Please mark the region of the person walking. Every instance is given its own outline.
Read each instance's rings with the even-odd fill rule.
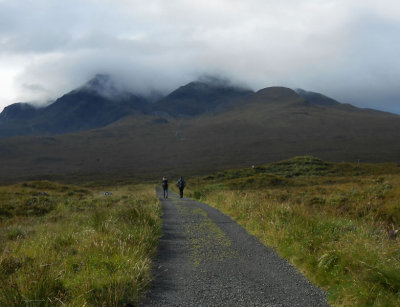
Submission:
[[[162,181],[162,186],[164,194],[164,198],[168,198],[168,180],[166,176],[163,176]]]
[[[183,191],[186,185],[185,181],[184,181],[183,177],[179,177],[181,178],[177,181],[176,185],[179,189],[180,193],[180,198],[183,198]]]

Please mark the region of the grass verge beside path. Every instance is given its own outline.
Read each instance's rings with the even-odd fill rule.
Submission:
[[[161,230],[161,206],[154,193],[154,186],[130,186],[122,187],[108,196],[100,191],[69,185],[62,185],[50,182],[33,182],[0,188],[0,306],[30,305],[35,306],[59,305],[82,306],[121,306],[128,303],[135,304],[140,301],[151,279],[151,259],[155,254]]]
[[[239,171],[226,172],[224,176],[211,176],[193,180],[188,183],[188,195],[205,201],[233,218],[266,245],[275,248],[279,254],[286,258],[302,271],[315,284],[327,290],[329,302],[336,306],[400,306],[400,240],[392,231],[400,228],[400,176],[394,166],[389,174],[381,174],[381,166],[377,165],[378,175],[374,173],[372,165],[368,165],[365,174],[354,176],[336,176],[315,174],[311,176],[287,176],[283,179],[277,174],[271,182],[271,173],[254,181],[254,175],[258,170],[248,171],[244,175]],[[362,165],[353,166],[365,170]],[[310,162],[310,169],[316,169]],[[334,165],[340,170],[340,164]]]

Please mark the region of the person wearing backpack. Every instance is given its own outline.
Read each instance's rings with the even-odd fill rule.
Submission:
[[[183,177],[179,177],[181,178],[177,181],[176,185],[179,189],[180,193],[180,198],[183,198],[183,191],[186,185],[185,181],[184,181]]]
[[[168,198],[168,180],[166,176],[163,176],[162,181],[162,186],[164,194],[164,198]]]

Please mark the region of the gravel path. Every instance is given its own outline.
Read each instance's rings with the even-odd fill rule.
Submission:
[[[148,306],[303,306],[328,306],[324,292],[312,284],[287,262],[281,258],[271,249],[262,245],[256,238],[250,235],[240,226],[228,217],[217,210],[205,204],[188,199],[179,199],[176,194],[170,193],[170,199],[162,199],[163,209],[163,235],[160,241],[159,254],[154,272],[155,279],[153,285],[143,305]],[[161,190],[157,189],[158,195],[161,199]]]

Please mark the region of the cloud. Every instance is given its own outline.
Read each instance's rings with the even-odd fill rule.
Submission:
[[[362,106],[397,111],[400,99],[400,92],[396,83],[400,76],[400,62],[397,56],[400,52],[398,36],[400,23],[400,4],[393,0],[374,1],[370,0],[314,0],[294,1],[257,0],[241,1],[234,0],[202,1],[174,0],[169,1],[155,0],[142,1],[82,0],[57,1],[45,0],[2,0],[0,4],[0,73],[2,97],[0,101],[0,108],[15,101],[29,101],[46,102],[82,84],[97,73],[110,73],[132,90],[143,93],[156,89],[167,92],[204,74],[216,74],[226,76],[236,82],[245,82],[255,89],[275,85],[280,85],[322,92],[342,101]]]

